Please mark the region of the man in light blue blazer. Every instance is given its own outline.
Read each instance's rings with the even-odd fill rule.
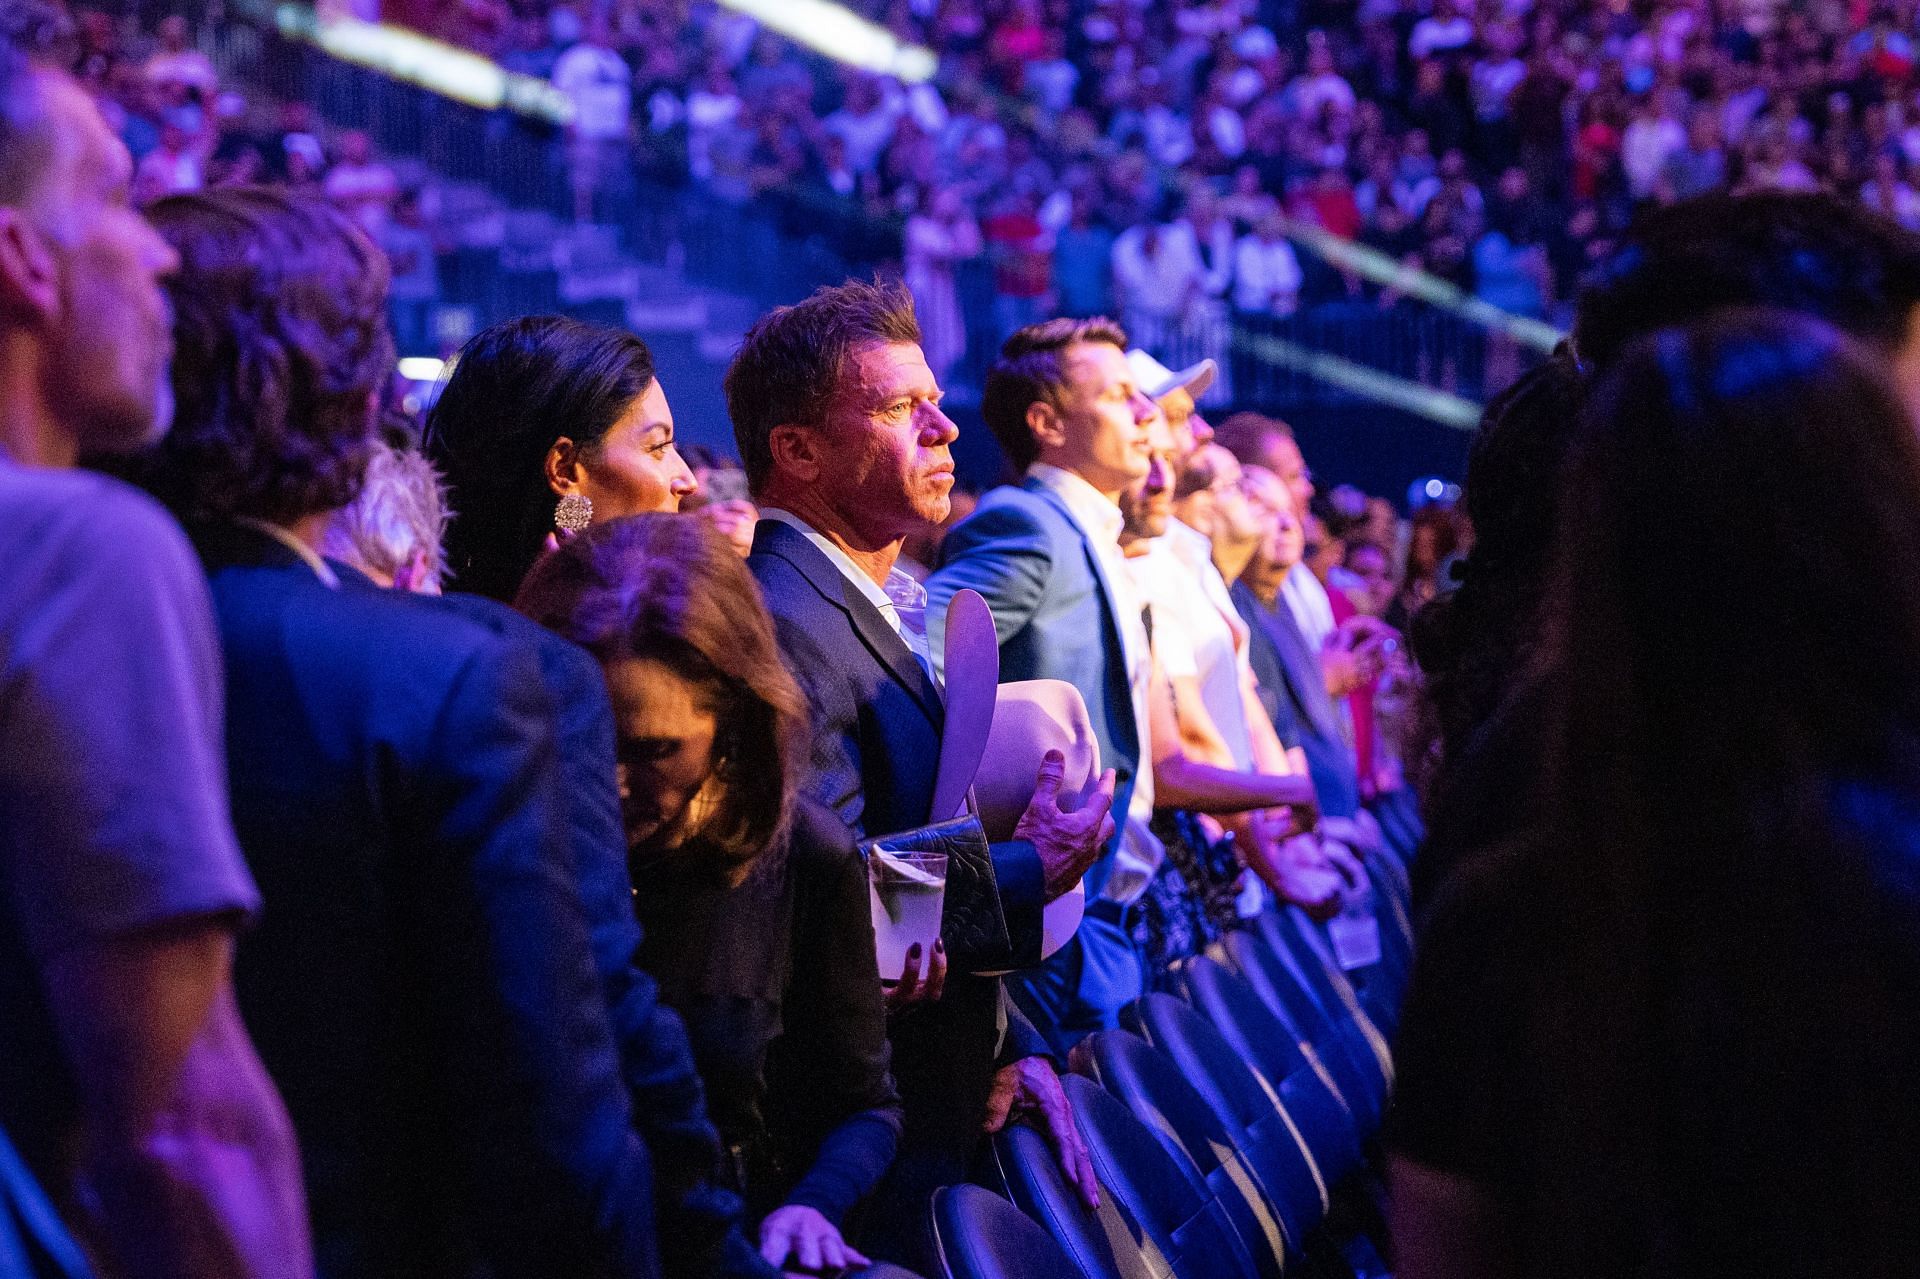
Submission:
[[[1086,876],[1088,912],[1075,939],[1041,968],[1022,976],[1023,998],[1040,1029],[1063,1051],[1090,1031],[1114,1026],[1119,1009],[1145,989],[1145,975],[1131,933],[1133,910],[1165,854],[1146,828],[1153,802],[1146,694],[1151,664],[1147,626],[1119,545],[1121,493],[1145,480],[1152,454],[1148,430],[1156,407],[1136,385],[1125,357],[1126,335],[1112,320],[1061,320],[1024,327],[1007,340],[986,381],[982,414],[1025,481],[993,490],[944,543],[942,565],[928,583],[931,650],[942,654],[945,608],[956,590],[971,588],[984,596],[992,610],[1000,643],[1002,680],[1059,679],[1075,685],[1085,700],[1105,765],[1117,771],[1115,838]]]

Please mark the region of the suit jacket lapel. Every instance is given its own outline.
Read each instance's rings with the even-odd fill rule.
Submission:
[[[943,727],[944,710],[939,691],[918,659],[866,596],[802,533],[777,521],[762,521],[756,529],[756,549],[786,559],[822,596],[847,614],[853,629],[876,660],[910,693],[936,728]]]

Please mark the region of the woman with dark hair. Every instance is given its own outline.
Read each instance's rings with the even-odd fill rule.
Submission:
[[[807,713],[803,695],[781,661],[772,624],[746,565],[704,520],[643,516],[593,526],[535,565],[520,589],[518,608],[599,658],[613,697],[635,906],[647,937],[639,959],[687,1024],[712,1114],[729,1149],[729,1173],[760,1223],[763,1257],[809,1269],[865,1263],[840,1235],[841,1217],[873,1189],[893,1158],[903,1114],[893,1083],[864,866],[847,829],[832,813],[795,795],[807,761]]]
[[[424,427],[424,448],[446,480],[454,519],[446,542],[447,563],[453,588],[511,602],[525,573],[552,537],[622,516],[678,510],[681,501],[697,489],[694,477],[676,450],[673,418],[647,346],[631,333],[552,315],[515,318],[486,328],[463,347]]]
[[[1560,476],[1588,387],[1564,343],[1554,356],[1528,372],[1488,405],[1469,453],[1463,506],[1476,535],[1456,589],[1433,600],[1413,616],[1406,634],[1425,682],[1401,747],[1410,781],[1420,797],[1429,835],[1410,869],[1416,905],[1425,902],[1460,854],[1528,819],[1538,751],[1529,738],[1533,709],[1524,694],[1510,703],[1533,659],[1559,509]]]
[[[1400,1035],[1392,1173],[1397,1272],[1404,1276],[1909,1275],[1920,1247],[1920,1112],[1910,1093],[1920,1070],[1920,504],[1920,440],[1882,361],[1814,319],[1736,311],[1632,344],[1589,403],[1569,452],[1536,669],[1543,735],[1540,811],[1520,836],[1474,850],[1442,885],[1429,911]]]

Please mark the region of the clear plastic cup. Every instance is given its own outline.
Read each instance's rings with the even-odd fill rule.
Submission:
[[[905,975],[908,949],[917,944],[923,949],[920,970],[924,972],[928,958],[940,932],[948,857],[943,853],[891,850],[877,845],[868,858],[871,916],[874,930],[879,973],[884,982],[897,982]]]

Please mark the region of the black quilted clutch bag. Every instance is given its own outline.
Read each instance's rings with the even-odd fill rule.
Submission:
[[[864,841],[860,846],[863,856],[869,856],[874,846],[885,846],[888,850],[947,854],[947,875],[943,904],[941,933],[951,970],[971,974],[998,973],[1014,968],[1013,948],[987,840],[977,815],[968,816]]]

